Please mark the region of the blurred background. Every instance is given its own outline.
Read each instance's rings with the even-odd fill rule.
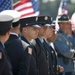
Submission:
[[[54,20],[55,20],[58,13],[58,10],[61,0],[39,0],[39,7],[40,15],[47,15],[52,16]],[[69,16],[71,17],[72,15],[75,11],[75,0],[67,0],[67,6],[66,7],[68,11]],[[18,1],[20,0],[15,0],[13,1],[14,3]]]

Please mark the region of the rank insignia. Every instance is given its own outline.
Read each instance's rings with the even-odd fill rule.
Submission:
[[[28,54],[32,55],[32,48],[30,47],[28,47]]]

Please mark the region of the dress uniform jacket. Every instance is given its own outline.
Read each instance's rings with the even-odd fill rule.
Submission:
[[[45,48],[49,53],[48,52],[47,57],[48,57],[48,53],[49,54],[49,65],[50,69],[49,67],[50,73],[50,75],[57,75],[57,58],[55,52],[48,42],[47,40],[44,40],[45,45],[44,46]]]
[[[17,35],[14,35],[14,34],[10,34],[10,36],[7,42],[5,43],[6,50],[10,59],[11,65],[12,65],[12,72],[13,72],[13,75],[26,75],[27,74],[27,68],[28,67],[27,64],[26,64],[27,62],[26,62],[27,60],[24,59],[26,58],[25,54],[26,54],[27,49],[26,46],[28,45],[19,39],[19,37]],[[23,46],[25,45],[25,50]],[[23,45],[23,44],[25,44]],[[25,52],[24,52],[25,51]]]
[[[39,74],[40,75],[48,75],[48,65],[47,60],[46,51],[43,46],[43,43],[39,40],[41,39],[37,38],[36,39],[32,41],[32,43],[34,46],[36,55],[37,67]]]
[[[74,67],[73,59],[72,61],[73,53],[71,51],[71,46],[69,41],[68,40],[66,34],[62,31],[64,30],[60,30],[60,28],[57,34],[56,39],[54,42],[55,49],[57,50],[58,56],[58,64],[64,67],[64,73],[62,74],[66,75],[64,74],[68,72],[73,72],[74,68],[73,65]],[[70,73],[70,75],[71,75],[71,74]]]
[[[6,49],[4,48],[3,47],[3,46],[1,42],[0,43],[0,75],[12,75],[10,63],[6,55],[5,54],[4,50]]]
[[[28,74],[26,75],[38,75],[37,65],[36,67],[37,63],[36,65],[36,57],[34,49],[32,44],[23,36],[21,36],[21,39],[27,43],[30,44],[30,45],[32,49],[32,54],[31,54],[29,59],[31,60],[28,62],[29,67],[28,72]]]

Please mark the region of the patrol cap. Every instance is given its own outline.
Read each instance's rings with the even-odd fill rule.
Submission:
[[[3,30],[4,31],[11,28],[12,26],[13,17],[8,15],[4,15],[0,14],[0,34]]]
[[[30,26],[36,27],[40,27],[37,23],[37,17],[35,16],[33,17],[24,18],[20,19],[20,21],[21,27]]]
[[[60,17],[58,19],[58,23],[63,22],[71,22],[69,20],[69,16],[66,14],[62,14],[64,15],[60,15]]]
[[[39,25],[42,26],[51,26],[52,22],[52,17],[48,16],[38,16],[38,20],[37,20]]]
[[[5,10],[0,13],[3,14],[4,14],[12,16],[14,19],[12,25],[12,27],[15,27],[19,25],[19,22],[21,14],[17,11],[15,10]]]

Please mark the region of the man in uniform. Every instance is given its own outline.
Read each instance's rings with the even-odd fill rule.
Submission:
[[[37,67],[36,58],[35,51],[32,44],[31,45],[31,40],[36,38],[38,35],[38,28],[39,26],[37,24],[37,17],[30,17],[26,18],[22,18],[20,21],[21,27],[21,39],[26,42],[32,47],[32,51],[27,51],[30,53],[31,57],[29,64],[29,70],[28,75],[39,75],[38,72]]]
[[[62,14],[64,15],[62,15],[58,18],[59,30],[57,33],[57,34],[56,38],[54,42],[55,50],[57,51],[58,57],[58,64],[64,67],[64,71],[63,74],[60,75],[73,75],[74,70],[74,66],[73,59],[72,59],[74,55],[74,52],[71,51],[71,45],[67,37],[68,30],[70,26],[69,18],[68,15]]]
[[[56,67],[54,67],[54,71],[55,69],[58,75],[64,71],[64,68],[60,65],[58,65],[57,60],[57,53],[54,47],[54,44],[53,43],[56,38],[55,29],[55,23],[52,23],[53,31],[53,32],[52,36],[48,37],[47,36],[47,41],[50,46],[51,49],[53,53],[55,58],[54,57],[53,62],[56,62]]]
[[[40,28],[39,28],[38,38],[35,39],[35,40],[32,41],[32,43],[34,46],[36,51],[35,51],[37,56],[36,56],[36,59],[37,59],[37,67],[39,71],[39,75],[53,75],[54,74],[55,75],[54,73],[55,71],[53,72],[53,64],[52,63],[51,53],[48,44],[46,43],[44,39],[46,39],[46,37],[51,36],[52,35],[52,26],[51,26],[52,20],[51,17],[48,16],[40,16],[38,18],[37,21],[40,26]],[[49,33],[47,34],[47,33]],[[48,35],[49,34],[49,35]]]
[[[20,21],[19,23],[20,17],[20,13],[15,10],[6,10],[2,12],[0,13],[2,14],[6,14],[11,15],[14,19],[12,25],[10,36],[8,40],[5,44],[6,50],[10,59],[10,63],[11,61],[13,75],[27,75],[28,64],[27,66],[27,64],[29,60],[26,59],[31,57],[28,57],[27,53],[25,52],[28,51],[28,47],[29,45],[21,40],[18,35],[19,35],[20,31]]]
[[[6,54],[4,43],[8,40],[10,33],[10,31],[12,23],[13,18],[11,16],[5,15],[0,15],[0,75],[12,75],[11,69],[11,65],[8,59],[7,52]]]

